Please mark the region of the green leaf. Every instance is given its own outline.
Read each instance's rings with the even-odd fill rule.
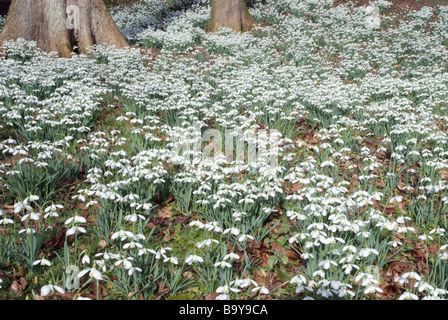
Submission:
[[[280,281],[285,282],[289,281],[291,277],[290,276],[286,271],[281,269],[277,266],[275,268],[275,272],[278,277],[279,277]]]

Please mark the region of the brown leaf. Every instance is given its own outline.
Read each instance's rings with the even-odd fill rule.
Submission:
[[[407,212],[404,208],[404,204],[403,202],[399,202],[398,205],[399,210],[405,215],[407,215]]]
[[[429,250],[432,255],[436,255],[439,251],[439,245],[436,243],[429,245],[428,250],[429,248]]]
[[[169,287],[162,281],[157,281],[158,292],[157,293],[153,298],[153,300],[160,300],[164,297],[169,295],[170,291]]]
[[[215,292],[213,293],[211,293],[205,297],[205,300],[216,300],[216,299],[220,294]]]
[[[54,292],[56,293],[51,293],[46,296],[41,296],[36,294],[36,300],[52,300],[50,299],[58,298],[62,300],[73,300],[75,296],[75,294],[71,292],[59,293],[61,292]],[[90,297],[88,298],[93,298],[91,297]]]
[[[159,211],[157,215],[162,218],[167,219],[171,219],[173,216],[172,212],[173,206],[168,206]]]
[[[104,239],[101,239],[99,243],[99,246],[103,249],[106,247],[107,243],[108,242]]]
[[[27,283],[25,279],[25,278],[21,277],[17,282],[17,280],[12,283],[9,289],[9,291],[12,291],[15,298],[18,298],[22,296],[23,294],[22,292],[25,288]]]

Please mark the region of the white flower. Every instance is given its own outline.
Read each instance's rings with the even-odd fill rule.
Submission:
[[[176,265],[178,264],[178,258],[176,257],[168,257],[164,258],[163,262],[169,262]]]
[[[318,270],[313,273],[313,277],[319,276],[323,278],[325,278],[325,274],[324,271],[320,270]]]
[[[404,278],[408,278],[409,277],[410,279],[414,279],[418,281],[422,280],[421,279],[421,277],[415,272],[407,272],[409,273],[405,273],[401,276]]]
[[[49,260],[42,258],[44,259],[38,260],[37,260],[32,264],[35,265],[39,265],[37,264],[51,266],[51,262]]]
[[[367,257],[371,254],[379,255],[379,252],[375,249],[368,248],[364,248],[359,251],[358,255],[362,257]]]
[[[236,228],[231,228],[224,230],[223,234],[226,234],[230,232],[232,234],[236,236],[240,234],[240,230]]]
[[[88,264],[90,263],[90,259],[88,255],[84,255],[81,261],[82,264]]]
[[[208,239],[206,240],[205,240],[196,244],[197,247],[200,248],[204,246],[210,247],[213,243],[217,243],[217,244],[220,242],[214,239]]]
[[[374,286],[369,285],[369,287],[368,285],[364,291],[365,294],[368,294],[377,292],[381,293],[384,291],[381,288]]]
[[[98,280],[102,280],[103,278],[102,273],[98,270],[94,268],[90,268],[82,271],[78,274],[79,279],[80,278],[86,274],[89,273],[89,277],[94,278]]]
[[[248,239],[254,240],[254,237],[251,236],[246,234],[240,234],[242,235],[238,236],[237,240],[240,242],[242,242]]]
[[[293,277],[289,282],[295,284],[293,283],[298,284],[302,284],[306,283],[306,278],[302,275],[297,275]]]
[[[409,292],[406,292],[402,294],[399,298],[399,300],[418,300],[418,296]]]
[[[428,235],[421,235],[417,238],[420,240],[421,240],[425,241],[429,239],[429,240],[433,240],[433,237],[432,237]]]
[[[83,217],[79,216],[75,216],[73,217],[72,217],[66,220],[65,223],[67,225],[73,222],[74,223],[85,223],[88,221]]]
[[[204,262],[204,259],[202,257],[195,255],[190,255],[190,257],[189,255],[185,261],[186,263],[190,265],[194,263],[200,263]]]
[[[231,264],[227,263],[229,262],[223,261],[221,261],[214,264],[215,267],[227,268],[225,267],[231,268]]]
[[[143,248],[143,245],[137,242],[132,242],[134,241],[127,243],[123,246],[123,249],[132,248],[130,249],[135,248]]]
[[[255,285],[253,286],[258,286],[258,284],[254,281],[250,279],[237,279],[235,280],[230,282],[230,285],[235,285],[241,288],[245,288],[249,286],[251,284]]]
[[[233,260],[235,260],[239,259],[239,255],[234,253],[230,253],[226,255],[225,255],[223,259],[224,260],[229,260],[227,259]]]
[[[267,289],[264,285],[260,287],[256,287],[252,289],[252,293],[260,291],[259,292],[262,294],[266,294],[266,295],[270,293],[269,289],[268,288]]]
[[[81,233],[86,233],[86,232],[85,228],[81,227],[78,227],[74,226],[72,227],[67,231],[66,235],[69,236],[75,234],[76,232],[77,231]]]
[[[40,213],[36,213],[32,212],[28,214],[27,214],[22,217],[21,221],[24,221],[28,219],[29,217],[31,220],[38,221],[41,215]]]
[[[337,266],[337,263],[335,261],[329,260],[324,260],[319,263],[319,266],[322,267],[327,270],[332,266],[330,265]]]
[[[41,288],[41,296],[46,296],[50,293],[55,293],[55,291],[59,292],[63,294],[65,293],[65,290],[62,288],[58,286],[50,285],[46,285]]]
[[[111,237],[112,241],[113,240],[118,238],[123,241],[127,239],[129,237],[133,238],[134,236],[134,234],[133,233],[128,231],[121,230],[119,231],[114,233]]]
[[[240,290],[235,288],[230,287],[227,285],[219,287],[218,287],[216,291],[218,293],[222,293],[227,294],[231,292],[235,292],[236,293],[240,292]]]

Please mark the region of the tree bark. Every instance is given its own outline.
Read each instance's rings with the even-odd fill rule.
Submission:
[[[249,13],[246,7],[244,0],[212,0],[211,3],[212,8],[210,22],[208,26],[209,31],[214,32],[218,31],[219,27],[226,27],[240,32],[249,30],[255,25],[255,21]]]
[[[98,44],[114,45],[118,48],[125,48],[128,44],[115,24],[107,9],[103,0],[12,0],[4,26],[0,35],[0,44],[8,40],[16,40],[20,38],[30,41],[35,41],[40,49],[49,52],[58,52],[61,57],[70,57],[75,47],[82,53],[87,53],[87,47]]]

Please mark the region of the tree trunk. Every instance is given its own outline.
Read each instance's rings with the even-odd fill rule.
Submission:
[[[218,31],[219,27],[225,27],[233,29],[240,32],[249,30],[255,25],[255,21],[249,13],[246,7],[244,0],[212,0],[211,2],[212,8],[210,22],[208,26],[209,31],[214,32]]]
[[[4,26],[0,35],[0,44],[8,40],[14,40],[21,38],[30,41],[35,41],[40,49],[49,52],[58,52],[61,57],[70,57],[76,45],[80,53],[87,53],[87,47],[96,44],[114,45],[118,48],[125,48],[128,44],[115,24],[107,9],[103,0],[12,0]]]

